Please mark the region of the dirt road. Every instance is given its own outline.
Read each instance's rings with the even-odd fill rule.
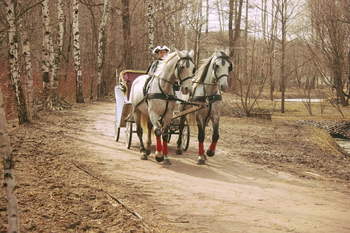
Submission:
[[[222,233],[229,232],[304,232],[311,233],[350,232],[350,191],[342,185],[314,179],[302,179],[286,173],[270,170],[263,166],[248,163],[235,154],[231,154],[229,149],[223,149],[219,146],[218,154],[209,160],[208,165],[200,166],[195,164],[195,157],[196,140],[192,138],[190,151],[180,156],[174,154],[174,150],[170,150],[173,165],[165,167],[155,162],[153,157],[148,161],[140,161],[137,146],[129,150],[125,149],[123,134],[119,143],[113,141],[114,130],[113,126],[114,112],[114,103],[99,103],[83,109],[79,112],[85,120],[84,128],[78,135],[74,137],[78,147],[86,152],[86,156],[80,158],[79,162],[85,164],[97,174],[112,184],[109,188],[113,194],[113,185],[123,185],[124,189],[113,195],[121,198],[129,207],[139,213],[144,219],[146,223],[156,223],[163,232],[218,232]],[[136,139],[132,143],[136,145]]]

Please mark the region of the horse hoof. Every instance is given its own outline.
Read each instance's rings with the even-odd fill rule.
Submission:
[[[151,150],[145,150],[145,155],[147,156],[151,154]]]
[[[183,153],[181,149],[177,149],[176,152],[177,155],[181,155]]]
[[[157,162],[161,162],[164,161],[164,157],[165,156],[159,157],[156,156],[155,158]]]
[[[140,160],[148,160],[148,156],[146,154],[142,154],[140,158],[142,159]]]
[[[197,164],[200,165],[205,165],[205,159],[198,159]]]
[[[208,155],[206,156],[213,157],[215,155],[215,151],[207,150],[206,154]]]
[[[171,163],[169,159],[165,159],[163,163],[163,165],[171,165]]]

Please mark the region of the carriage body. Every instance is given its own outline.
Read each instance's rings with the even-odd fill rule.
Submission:
[[[117,84],[115,87],[115,99],[116,103],[115,108],[115,141],[119,141],[120,131],[121,128],[130,128],[131,124],[131,135],[133,132],[133,121],[130,115],[132,108],[129,97],[130,97],[130,91],[133,81],[137,79],[140,76],[145,74],[145,71],[137,70],[123,70],[117,78]],[[131,142],[131,138],[129,143],[128,148],[130,148]]]

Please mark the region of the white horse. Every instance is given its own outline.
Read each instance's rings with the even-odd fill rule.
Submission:
[[[148,83],[146,83],[149,77],[148,75],[140,76],[133,82],[130,93],[130,99],[133,105],[133,114],[137,127],[137,132],[140,142],[141,159],[146,160],[151,152],[151,131],[152,125],[156,136],[156,160],[160,162],[164,161],[164,164],[170,164],[170,161],[168,157],[167,136],[169,124],[170,125],[176,103],[176,98],[174,93],[173,86],[175,83],[180,82],[181,86],[181,92],[186,95],[192,88],[192,80],[194,72],[193,51],[177,51],[167,55],[167,56],[160,64],[157,70]],[[146,148],[144,145],[142,136],[144,130],[147,130],[147,135]],[[163,145],[162,143],[161,136],[163,140]]]
[[[198,152],[199,157],[197,163],[201,165],[206,163],[206,156],[214,156],[216,147],[219,137],[219,129],[220,111],[221,99],[222,101],[221,91],[225,91],[229,85],[229,72],[231,72],[233,67],[229,57],[223,52],[215,52],[212,56],[205,60],[196,73],[193,82],[194,84],[191,97],[191,101],[203,104],[204,108],[196,112],[196,119],[198,130],[199,151]],[[212,122],[213,132],[211,144],[205,155],[204,150],[205,128],[209,121],[210,120]]]

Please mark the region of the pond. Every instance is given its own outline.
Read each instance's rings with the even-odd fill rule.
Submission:
[[[324,99],[312,99],[308,100],[310,99],[300,98],[292,98],[290,99],[285,99],[285,102],[309,102],[309,101],[313,103],[319,103],[324,101]],[[281,102],[281,99],[274,99],[274,101],[279,102]]]
[[[349,155],[350,153],[350,140],[342,139],[337,139],[339,138],[335,139],[338,145],[342,147]]]

